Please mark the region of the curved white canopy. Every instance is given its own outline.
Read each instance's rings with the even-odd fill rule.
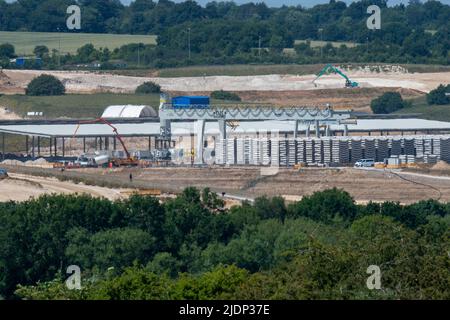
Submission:
[[[106,108],[102,115],[103,118],[139,118],[158,117],[155,111],[152,107],[144,105],[114,105]]]

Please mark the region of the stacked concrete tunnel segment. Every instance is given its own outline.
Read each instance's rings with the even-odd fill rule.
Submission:
[[[371,136],[306,138],[287,139],[279,138],[270,139],[266,138],[261,139],[245,138],[221,139],[216,142],[215,155],[215,164],[222,165],[288,166],[303,163],[309,164],[340,165],[346,165],[353,164],[357,161],[364,158],[372,159],[378,162],[383,162],[386,158],[393,157],[403,158],[408,162],[414,162],[419,161],[427,163],[434,163],[441,159],[450,163],[450,135],[432,135],[412,136],[385,136],[375,137]]]

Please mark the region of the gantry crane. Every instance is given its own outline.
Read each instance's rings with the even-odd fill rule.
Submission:
[[[112,163],[116,166],[135,166],[139,165],[139,160],[131,156],[122,138],[118,132],[117,128],[104,118],[101,117],[93,120],[81,121],[79,122],[74,134],[74,138],[79,129],[82,124],[89,124],[102,123],[107,125],[112,128],[113,132],[116,136],[121,144],[126,155],[126,159],[114,158],[112,159]]]
[[[312,81],[315,86],[317,87],[317,86],[315,82],[316,81],[322,76],[326,74],[330,74],[332,73],[337,74],[341,76],[346,80],[345,85],[346,88],[352,88],[359,87],[359,83],[351,81],[348,77],[348,76],[343,73],[340,69],[330,64],[327,64],[317,75],[317,77]]]

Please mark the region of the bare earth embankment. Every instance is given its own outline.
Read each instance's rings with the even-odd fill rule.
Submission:
[[[120,169],[116,170],[98,169],[84,169],[62,172],[58,170],[50,169],[11,167],[8,171],[13,172],[12,176],[20,181],[6,180],[0,182],[1,201],[16,200],[23,200],[29,197],[45,193],[86,193],[97,196],[113,199],[120,197],[121,191],[132,188],[149,189],[158,189],[166,193],[177,193],[190,186],[201,188],[209,187],[214,191],[220,193],[225,192],[230,195],[251,199],[265,195],[271,196],[280,195],[291,201],[297,200],[314,192],[336,187],[344,190],[350,193],[358,203],[365,203],[369,201],[397,201],[403,203],[410,203],[428,199],[438,199],[442,201],[450,201],[450,178],[434,177],[423,175],[403,174],[410,182],[400,178],[389,171],[361,170],[350,168],[339,168],[331,169],[309,168],[298,171],[291,169],[280,169],[272,175],[261,175],[265,172],[258,168],[225,168],[221,167],[207,168],[180,168]],[[71,182],[60,182],[53,178],[41,178],[42,175],[50,175],[64,179],[85,180],[108,186],[108,188],[75,184]],[[128,178],[130,173],[134,174],[132,183]],[[20,179],[27,181],[21,183]]]
[[[3,85],[0,89],[14,92],[23,90],[34,77],[44,73],[54,75],[64,82],[68,92],[77,93],[102,92],[108,91],[113,92],[133,92],[136,87],[146,81],[153,81],[160,84],[165,91],[212,91],[216,90],[243,91],[295,91],[329,89],[338,89],[344,87],[344,81],[341,77],[334,75],[325,76],[316,82],[317,86],[312,83],[315,77],[314,75],[304,75],[300,76],[290,75],[231,76],[185,77],[167,78],[145,77],[137,77],[107,74],[103,73],[27,70],[3,70],[4,74],[8,77],[9,85]],[[450,72],[434,73],[370,73],[357,71],[359,72],[349,72],[348,76],[354,81],[358,81],[362,88],[384,87],[409,89],[427,92],[436,87],[441,83],[448,83],[450,79]]]
[[[88,72],[48,71],[26,70],[4,70],[0,80],[0,92],[7,94],[23,93],[29,82],[35,77],[44,73],[51,74],[59,78],[65,85],[68,93],[102,93],[106,92],[121,93],[133,93],[136,87],[146,81],[152,81],[160,84],[163,90],[174,95],[183,94],[208,94],[216,90],[224,90],[236,92],[247,102],[263,103],[279,105],[324,106],[329,104],[336,108],[351,108],[357,111],[369,111],[370,101],[388,91],[397,91],[405,98],[415,98],[433,89],[442,83],[450,83],[450,72],[426,73],[414,73],[388,72],[384,73],[356,71],[348,72],[349,77],[360,84],[360,88],[348,89],[344,88],[344,79],[335,75],[328,75],[321,78],[313,84],[316,75],[275,75],[180,77],[140,77]]]
[[[28,175],[16,173],[9,173],[9,178],[0,180],[0,202],[15,201],[25,201],[31,198],[35,198],[45,194],[87,194],[96,197],[101,197],[113,200],[122,198],[120,190],[111,189],[97,186],[89,186],[81,184],[77,184],[67,181],[60,181],[56,178],[42,177],[36,177]]]

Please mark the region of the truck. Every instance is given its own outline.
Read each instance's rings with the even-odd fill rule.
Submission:
[[[84,154],[79,156],[75,163],[81,167],[95,167],[102,166],[108,163],[109,163],[110,159],[109,155],[105,154],[90,154],[92,155],[86,154]]]
[[[0,168],[0,180],[8,178],[8,174],[6,169],[2,168]]]
[[[101,117],[94,120],[83,121],[79,122],[74,134],[73,137],[75,137],[79,129],[82,124],[89,124],[100,123],[105,124],[112,128],[113,132],[121,144],[126,155],[126,159],[116,158],[112,158],[111,161],[112,164],[117,167],[122,166],[139,166],[139,160],[132,156],[128,150],[123,140],[116,127],[104,118]],[[95,163],[99,165],[98,161],[104,161],[104,158],[98,159]],[[109,163],[109,157],[108,160]]]

